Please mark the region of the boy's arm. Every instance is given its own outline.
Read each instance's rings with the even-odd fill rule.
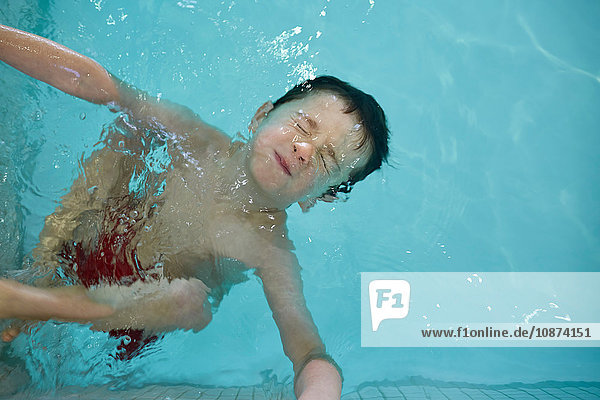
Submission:
[[[96,104],[112,105],[131,115],[135,120],[176,133],[193,133],[199,131],[208,140],[229,141],[225,135],[216,129],[204,123],[188,108],[163,100],[159,100],[124,83],[109,73],[97,62],[51,40],[13,28],[0,25],[0,60],[28,75],[55,87],[64,92]]]
[[[275,321],[279,329],[285,353],[293,363],[295,375],[294,388],[296,395],[299,399],[340,399],[341,389],[342,380],[339,368],[327,353],[306,304],[302,289],[302,281],[300,275],[300,268],[296,256],[291,252],[278,249],[266,250],[262,249],[263,259],[262,267],[256,269],[256,274],[262,279],[264,291]]]
[[[212,315],[207,295],[210,290],[198,279],[175,279],[170,282],[166,280],[142,282],[138,281],[130,286],[113,285],[99,287],[95,289],[87,289],[81,286],[68,286],[53,288],[40,288],[22,284],[15,281],[0,279],[0,318],[31,320],[45,320],[52,319],[70,322],[92,323],[94,329],[105,330],[130,328],[154,331],[166,331],[176,329],[187,329],[200,330],[210,322]]]
[[[101,66],[93,60],[48,39],[10,27],[0,25],[0,59],[11,66],[32,77],[47,83],[69,94],[97,104],[106,104],[117,101],[119,97],[118,90],[109,73]]]
[[[46,289],[25,285],[12,280],[0,279],[0,319],[6,318],[11,319],[43,320],[54,319],[77,321],[99,319],[112,315],[115,311],[112,307],[92,301],[86,294],[86,290],[80,286],[75,286]]]

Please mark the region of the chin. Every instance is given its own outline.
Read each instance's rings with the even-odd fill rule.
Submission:
[[[262,161],[257,162],[252,162],[251,165],[250,171],[254,180],[263,191],[270,193],[280,191],[283,185],[283,176],[281,176],[271,163]]]

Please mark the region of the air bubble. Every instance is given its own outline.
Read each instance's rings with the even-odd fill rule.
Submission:
[[[81,120],[85,120],[86,118],[86,114],[87,113],[84,112],[80,113],[79,118]]]
[[[32,120],[36,121],[40,121],[42,119],[43,115],[41,111],[40,110],[36,110],[36,111],[32,113],[31,118]]]

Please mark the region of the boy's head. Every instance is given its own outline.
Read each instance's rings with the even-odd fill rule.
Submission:
[[[322,76],[297,85],[274,103],[267,102],[257,111],[249,127],[255,134],[252,140],[252,154],[250,165],[252,175],[263,189],[287,205],[299,200],[303,201],[319,199],[333,199],[338,192],[349,192],[353,185],[378,169],[387,158],[389,133],[384,112],[371,96],[334,77]]]
[[[381,167],[382,163],[387,161],[389,150],[388,146],[389,132],[387,121],[384,111],[372,96],[333,76],[320,76],[297,85],[291,89],[283,96],[273,103],[274,109],[287,102],[304,98],[311,95],[324,92],[333,94],[339,97],[346,105],[343,113],[356,115],[358,122],[361,126],[359,132],[362,136],[357,145],[357,150],[364,150],[371,153],[363,167],[354,169],[348,180],[330,188],[325,194],[334,195],[339,192],[349,193],[355,183],[364,179],[370,174]]]

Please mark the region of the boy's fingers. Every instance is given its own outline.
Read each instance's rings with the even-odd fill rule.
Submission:
[[[9,326],[9,327],[2,331],[2,341],[6,342],[10,342],[18,336],[21,332],[20,328],[13,326]]]

